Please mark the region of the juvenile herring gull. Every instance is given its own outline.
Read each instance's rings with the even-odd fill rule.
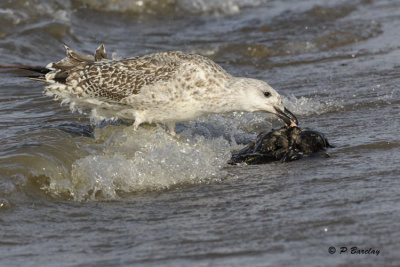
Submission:
[[[79,54],[66,46],[67,57],[55,63],[50,63],[44,68],[29,69],[41,73],[36,79],[46,82],[45,94],[70,103],[80,108],[91,108],[93,113],[103,118],[119,118],[133,120],[135,131],[140,124],[156,122],[166,124],[171,134],[175,135],[175,122],[186,121],[206,114],[239,111],[251,112],[263,111],[275,114],[288,125],[297,125],[297,119],[283,104],[280,95],[264,81],[249,78],[235,77],[227,73],[224,69],[208,58],[199,55],[182,53],[178,51],[157,53],[136,57],[117,60],[108,59],[104,46],[102,44],[95,52],[94,56]]]

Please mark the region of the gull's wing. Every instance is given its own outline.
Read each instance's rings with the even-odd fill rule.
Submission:
[[[60,84],[65,86],[59,87],[50,85],[49,90],[56,88],[58,91],[65,90],[70,94],[80,98],[89,97],[100,98],[117,102],[126,97],[140,93],[141,87],[153,85],[160,81],[165,81],[170,79],[174,75],[189,56],[179,52],[167,52],[120,60],[108,60],[103,46],[96,50],[95,57],[91,56],[81,55],[67,48],[67,57],[56,63],[49,64],[48,68],[53,70],[45,76],[47,82]]]
[[[144,87],[155,86],[160,82],[171,81],[184,79],[186,82],[190,81],[196,86],[206,87],[216,81],[207,77],[214,76],[226,77],[230,76],[219,66],[210,59],[197,55],[187,54],[177,51],[156,53],[143,56],[118,60],[109,60],[102,44],[96,51],[94,56],[83,55],[73,51],[67,47],[67,57],[56,63],[51,63],[45,67],[51,71],[43,76],[43,79],[51,84],[45,90],[46,94],[70,97],[71,96],[79,98],[96,98],[101,99],[107,102],[118,102],[124,105],[123,99],[127,99],[131,96],[139,94]]]
[[[145,86],[150,86],[160,81],[169,80],[177,71],[180,62],[172,60],[166,60],[159,55],[146,56],[115,61],[102,62],[89,65],[82,69],[72,69],[66,79],[66,84],[76,88],[82,96],[99,97],[117,101],[129,96],[140,93],[141,88]]]

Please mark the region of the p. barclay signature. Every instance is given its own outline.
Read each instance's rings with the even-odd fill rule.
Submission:
[[[357,255],[366,254],[372,254],[377,256],[380,254],[380,250],[378,249],[370,248],[366,249],[362,249],[358,247],[355,246],[350,248],[343,246],[344,247],[340,247],[339,254],[359,254]],[[329,247],[329,250],[328,250],[330,254],[334,254],[336,252],[336,248],[334,247]]]

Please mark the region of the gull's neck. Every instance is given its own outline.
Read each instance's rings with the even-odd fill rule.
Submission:
[[[255,79],[250,78],[238,77],[233,77],[228,86],[229,93],[228,91],[227,95],[231,95],[229,101],[231,101],[237,109],[237,111],[247,111],[251,112],[254,111],[249,102],[251,101],[252,95],[248,92],[250,92],[254,89],[264,86],[265,84],[263,81]]]
[[[261,81],[253,79],[248,78],[236,77],[232,77],[225,87],[218,91],[217,95],[209,95],[203,99],[206,103],[202,103],[202,113],[224,113],[236,111],[247,111],[252,112],[254,110],[251,105],[249,97],[249,88],[260,86],[259,84]]]

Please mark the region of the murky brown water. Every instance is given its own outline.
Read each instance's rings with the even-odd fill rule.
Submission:
[[[285,96],[285,104],[298,116],[301,126],[324,132],[335,148],[330,150],[331,158],[310,158],[294,162],[252,166],[227,166],[231,151],[238,149],[254,138],[259,131],[280,126],[280,122],[263,114],[245,114],[215,115],[177,125],[181,140],[171,138],[161,126],[143,127],[136,133],[124,122],[106,122],[93,127],[87,115],[70,112],[69,108],[42,95],[43,85],[21,77],[20,71],[0,69],[0,266],[53,266],[136,265],[203,266],[225,265],[240,266],[327,266],[331,265],[396,266],[400,264],[399,152],[400,56],[400,4],[397,0],[334,1],[218,0],[93,1],[89,0],[54,1],[16,1],[0,2],[0,65],[45,65],[64,56],[63,42],[79,51],[90,53],[102,42],[114,57],[126,57],[167,50],[180,50],[202,54],[211,58],[235,75],[263,79]],[[351,254],[351,247],[380,250],[379,256]],[[328,253],[331,246],[337,248],[334,255]],[[339,255],[341,247],[348,247],[348,251]]]

